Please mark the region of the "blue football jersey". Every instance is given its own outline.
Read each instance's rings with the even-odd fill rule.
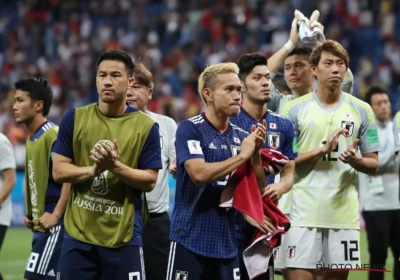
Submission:
[[[267,124],[267,139],[264,148],[272,149],[280,152],[286,156],[291,160],[297,159],[296,144],[293,123],[288,119],[275,113],[270,110],[269,109],[262,119],[265,119]],[[238,116],[230,119],[231,123],[245,130],[250,132],[252,125],[257,125],[257,123],[262,123],[262,120],[258,121],[253,117],[242,107]],[[244,218],[240,213],[237,213],[236,224],[237,222],[238,237],[241,239],[246,239],[250,238],[254,231],[247,223]],[[268,176],[267,181],[267,185],[274,184],[275,176]]]
[[[236,155],[244,138],[249,135],[246,131],[230,123],[226,132],[221,133],[207,120],[204,113],[180,123],[177,129],[176,136],[177,170],[177,180],[174,209],[172,214],[170,239],[179,243],[192,252],[203,256],[215,258],[231,258],[237,256],[237,239],[235,225],[235,209],[219,208],[220,197],[230,175],[203,186],[196,186],[185,169],[184,164],[188,159],[201,158],[210,163],[224,161]]]

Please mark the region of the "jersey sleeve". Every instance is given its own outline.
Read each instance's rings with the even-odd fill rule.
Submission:
[[[9,169],[14,169],[16,168],[16,164],[13,147],[8,138],[4,135],[0,135],[0,145],[1,149],[0,164],[0,171],[6,170]]]
[[[70,159],[74,162],[73,145],[73,135],[74,127],[75,109],[72,109],[67,112],[63,118],[59,127],[58,136],[53,148],[53,152],[61,155]]]
[[[161,153],[160,136],[159,131],[159,127],[156,122],[152,127],[140,154],[138,164],[138,168],[143,170],[150,169],[162,169]]]
[[[289,102],[285,104],[282,111],[282,115],[290,120],[293,126],[294,136],[296,140],[299,136],[300,131],[298,121],[298,115],[296,112],[296,107],[291,106],[290,102]],[[297,148],[297,145],[296,146]]]
[[[282,152],[286,156],[291,160],[293,160],[298,157],[297,152],[297,141],[295,136],[294,129],[292,122],[288,119],[287,122],[285,134],[285,140],[283,144],[284,144]]]
[[[279,106],[281,99],[283,95],[277,90],[275,86],[272,86],[272,95],[271,99],[267,104],[268,109],[272,111],[277,113],[279,109],[280,106]]]
[[[397,154],[400,150],[400,110],[395,116],[393,123],[393,129],[394,139],[394,143],[395,153]]]
[[[177,164],[182,165],[188,160],[196,158],[204,158],[203,152],[201,146],[201,136],[194,123],[188,120],[184,120],[186,121],[181,122],[178,127],[176,133],[176,144],[175,142],[177,157]]]
[[[380,144],[378,134],[377,126],[375,116],[370,105],[360,112],[361,120],[361,124],[358,137],[360,141],[359,144],[361,154],[376,152],[380,151]]]
[[[168,126],[169,145],[168,150],[169,161],[171,162],[174,156],[176,156],[175,144],[176,138],[176,134],[177,126],[175,122],[171,119],[169,119]]]

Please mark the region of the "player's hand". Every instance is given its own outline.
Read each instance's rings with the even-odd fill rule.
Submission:
[[[291,30],[290,32],[289,39],[293,44],[297,46],[300,42],[299,36],[298,33],[298,18],[296,13],[295,15],[292,22]]]
[[[345,151],[340,154],[339,158],[342,162],[347,164],[357,159],[358,159],[357,154],[357,148],[359,143],[359,139],[356,139]]]
[[[260,149],[264,147],[266,139],[266,125],[267,125],[265,120],[264,119],[262,124],[259,124],[258,122],[257,127],[254,125],[252,125],[251,130],[251,132],[256,134],[256,138],[255,140],[256,144],[254,154],[258,155],[258,153],[260,150]]]
[[[47,230],[57,225],[59,220],[59,216],[58,218],[56,215],[46,212],[39,218],[38,223],[43,229]]]
[[[264,233],[272,232],[276,231],[276,229],[269,218],[265,216],[264,217],[264,223],[260,223],[248,215],[247,214],[243,214],[244,217],[249,224],[256,228],[260,231]]]
[[[324,26],[319,22],[318,21],[320,14],[321,13],[317,10],[314,10],[310,18],[309,25],[309,27],[312,31],[314,27],[318,27],[323,34],[324,32]]]
[[[176,156],[174,156],[169,166],[169,170],[171,174],[174,177],[172,178],[176,178],[177,167],[176,160]]]
[[[322,148],[322,152],[323,150],[324,154],[327,154],[331,152],[335,149],[338,144],[339,139],[340,135],[341,135],[347,132],[348,131],[344,128],[340,128],[336,130],[328,137],[328,139],[326,143]]]
[[[96,165],[100,170],[108,170],[112,169],[115,165],[115,164],[119,157],[119,150],[117,141],[116,138],[113,142],[114,146],[114,150],[111,150],[106,144],[102,143],[100,147],[100,145],[96,145],[91,151],[90,159],[91,157],[91,159]]]
[[[33,229],[34,225],[32,220],[31,220],[27,217],[25,215],[24,220],[24,222],[25,226],[29,229]]]
[[[247,160],[251,158],[255,150],[256,146],[256,132],[253,132],[243,140],[240,150],[238,152],[238,156],[242,157]]]
[[[286,184],[283,182],[278,182],[280,183],[275,183],[268,185],[265,189],[263,196],[264,197],[269,195],[271,199],[274,203],[277,203],[282,196],[286,191]]]

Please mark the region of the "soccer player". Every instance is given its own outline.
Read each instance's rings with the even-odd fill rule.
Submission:
[[[160,137],[157,122],[126,103],[126,88],[133,84],[134,65],[131,58],[127,53],[117,50],[110,50],[103,53],[97,61],[97,69],[96,84],[99,97],[98,103],[70,110],[65,115],[60,125],[60,130],[54,149],[55,154],[53,172],[56,181],[72,183],[71,194],[65,215],[65,236],[60,259],[59,272],[60,279],[99,279],[101,274],[102,280],[121,279],[145,279],[142,252],[142,239],[143,217],[142,210],[145,206],[142,200],[143,192],[153,191],[161,164]]]
[[[275,176],[268,176],[266,195],[270,195],[273,201],[278,202],[280,198],[292,188],[294,181],[294,170],[295,164],[294,160],[297,156],[297,148],[293,125],[291,121],[267,109],[267,103],[271,98],[271,88],[272,84],[270,74],[267,65],[267,60],[264,55],[256,53],[242,55],[236,63],[240,69],[239,76],[242,83],[242,106],[238,116],[230,119],[231,122],[244,130],[249,131],[252,126],[265,120],[267,124],[267,139],[264,148],[280,151],[290,159],[281,172],[280,181],[275,183]],[[255,233],[255,229],[247,223],[242,215],[238,215],[239,256],[242,280],[249,279],[243,260],[243,252],[250,243]],[[264,274],[261,278],[268,279],[268,274]],[[275,230],[271,224],[270,226],[271,231]]]
[[[165,280],[168,261],[170,225],[170,219],[168,214],[169,204],[169,196],[168,173],[176,172],[176,165],[172,161],[175,156],[175,135],[177,126],[174,120],[168,117],[151,112],[147,110],[147,105],[152,96],[154,84],[152,74],[143,63],[136,63],[134,75],[135,80],[133,86],[127,88],[127,101],[130,105],[152,117],[157,122],[159,126],[161,150],[161,155],[163,167],[159,172],[157,182],[154,190],[146,194],[149,213],[149,218],[143,230],[143,249],[145,265],[148,269],[146,269],[146,280]]]
[[[400,161],[400,152],[399,154],[400,148],[400,111],[398,111],[395,116],[393,120],[393,128],[394,142],[394,146],[395,152],[399,159]],[[399,181],[400,179],[400,167],[399,169]],[[400,190],[399,192],[399,201],[400,199]]]
[[[378,169],[378,152],[380,148],[375,119],[372,109],[368,104],[340,90],[340,86],[349,64],[349,58],[345,49],[337,41],[327,40],[313,51],[310,59],[312,70],[318,81],[318,90],[305,95],[285,105],[283,115],[287,116],[293,123],[298,142],[298,156],[296,160],[295,181],[292,192],[291,228],[286,236],[288,247],[286,265],[290,279],[313,279],[314,274],[319,265],[345,264],[354,268],[360,263],[359,240],[359,211],[356,181],[357,171],[373,175]],[[326,272],[326,279],[347,279],[348,271]]]
[[[26,216],[24,222],[27,228],[33,231],[32,251],[26,266],[25,279],[47,279],[55,277],[58,267],[58,263],[62,246],[64,231],[63,218],[70,192],[70,184],[62,184],[56,183],[52,175],[53,156],[51,152],[58,133],[58,126],[46,120],[52,103],[52,90],[49,83],[44,78],[24,78],[15,83],[14,103],[13,107],[16,123],[25,124],[29,132],[29,136],[26,142],[26,149],[25,184]]]
[[[177,173],[176,199],[171,221],[171,243],[167,276],[167,280],[184,279],[201,280],[240,280],[235,227],[235,210],[219,207],[221,193],[224,188],[231,173],[242,164],[251,159],[252,164],[259,184],[260,191],[265,189],[265,176],[259,152],[265,141],[265,125],[253,126],[251,134],[229,122],[229,118],[238,115],[240,107],[241,84],[238,75],[239,69],[235,63],[221,63],[207,67],[201,74],[198,80],[198,91],[203,102],[207,107],[206,112],[180,123],[176,133]],[[258,225],[259,229],[263,230],[264,224]]]
[[[295,16],[292,26],[289,39],[287,43],[273,55],[268,60],[268,67],[271,73],[271,77],[274,78],[280,67],[283,65],[285,81],[290,90],[290,95],[284,95],[274,91],[271,99],[268,103],[268,108],[273,111],[281,115],[282,109],[287,102],[313,91],[314,85],[314,78],[309,60],[312,49],[301,45],[298,32],[297,18]],[[342,82],[341,89],[347,93],[352,93],[353,76],[349,68],[348,69]],[[318,22],[310,21],[310,25],[318,26],[323,33],[324,27]],[[285,199],[290,196],[286,195],[283,198]]]
[[[393,279],[400,279],[400,242],[397,241],[400,234],[400,203],[398,198],[399,186],[399,180],[398,176],[399,162],[396,157],[394,150],[394,139],[392,131],[393,123],[391,120],[391,105],[390,96],[385,90],[378,86],[373,86],[368,89],[364,100],[371,105],[377,120],[378,134],[381,146],[379,154],[379,168],[377,173],[373,176],[369,176],[362,173],[358,173],[358,187],[361,207],[368,239],[368,247],[370,259],[370,268],[378,268],[386,263],[388,248],[392,249],[394,266],[393,275]],[[376,271],[369,271],[369,280],[384,280],[384,273]]]
[[[11,223],[12,213],[12,208],[11,193],[16,183],[16,165],[13,148],[8,138],[4,134],[0,133],[0,174],[1,172],[0,181],[0,250],[1,250],[7,230]],[[2,277],[0,272],[0,279],[4,279]]]

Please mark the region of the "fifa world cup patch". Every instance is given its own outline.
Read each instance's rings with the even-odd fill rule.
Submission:
[[[287,257],[289,259],[291,259],[295,257],[296,246],[288,246],[288,250]]]
[[[280,146],[280,133],[278,132],[267,132],[268,145],[270,149],[278,150]]]
[[[190,154],[203,154],[202,149],[200,143],[200,141],[194,140],[189,140],[187,141],[188,147]]]
[[[177,270],[176,273],[176,280],[188,280],[188,272],[186,271],[181,271]]]

